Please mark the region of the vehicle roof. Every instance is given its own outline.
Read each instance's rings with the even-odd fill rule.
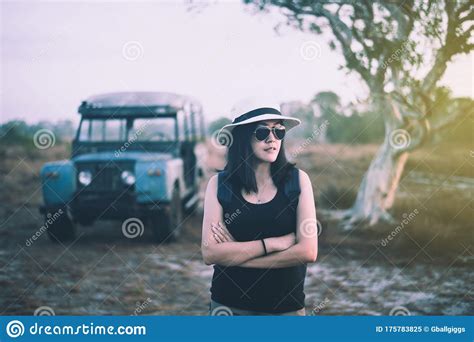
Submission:
[[[180,110],[191,110],[197,112],[201,110],[201,104],[191,97],[167,92],[118,92],[101,94],[90,97],[83,101],[79,109],[79,113],[85,116],[94,116],[98,117],[109,116],[157,116],[169,114],[174,114]]]

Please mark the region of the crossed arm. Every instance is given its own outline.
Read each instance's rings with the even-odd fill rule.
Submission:
[[[244,242],[237,242],[228,231],[222,222],[223,210],[217,199],[217,176],[213,176],[210,180],[207,187],[204,204],[204,214],[202,232],[202,241],[201,248],[204,261],[207,265],[216,264],[227,266],[234,266],[260,268],[277,268],[294,266],[303,263],[311,263],[316,261],[318,249],[316,214],[311,182],[306,173],[300,170],[300,184],[301,190],[297,212],[297,226],[296,235],[292,233],[281,237],[266,238],[265,243],[268,255],[264,256],[264,247],[260,240]]]

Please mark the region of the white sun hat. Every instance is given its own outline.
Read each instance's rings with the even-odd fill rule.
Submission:
[[[280,111],[280,105],[274,101],[266,99],[249,98],[239,102],[232,108],[231,112],[233,119],[232,123],[226,125],[221,128],[218,134],[218,136],[225,130],[230,132],[234,128],[240,125],[248,124],[260,121],[271,120],[283,120],[283,123],[287,131],[301,123],[299,119],[283,115]]]

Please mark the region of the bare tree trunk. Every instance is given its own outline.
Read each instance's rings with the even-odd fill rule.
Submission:
[[[391,134],[392,130],[386,133],[384,141],[377,152],[362,180],[354,205],[349,211],[343,224],[347,228],[352,227],[354,223],[362,221],[367,221],[370,227],[380,221],[394,222],[388,211],[393,205],[398,185],[408,157],[408,152],[399,152],[393,147]]]
[[[362,221],[367,222],[370,227],[381,221],[390,222],[394,221],[392,217],[388,211],[393,205],[401,177],[410,151],[420,146],[424,140],[428,129],[417,121],[406,122],[395,103],[385,100],[378,100],[377,108],[386,112],[384,116],[385,120],[385,140],[378,150],[363,178],[354,204],[350,209],[344,211],[331,213],[332,218],[342,219],[341,225],[346,229],[352,228],[354,224]]]

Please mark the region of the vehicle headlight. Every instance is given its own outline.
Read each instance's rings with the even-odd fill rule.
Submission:
[[[148,176],[161,176],[162,172],[159,168],[149,168],[147,172]]]
[[[78,179],[81,184],[85,186],[87,186],[91,183],[92,179],[92,173],[88,170],[82,170],[84,171],[80,171],[78,175]]]
[[[136,180],[135,175],[130,171],[123,171],[121,174],[121,178],[124,184],[129,185],[129,186],[134,184]]]

